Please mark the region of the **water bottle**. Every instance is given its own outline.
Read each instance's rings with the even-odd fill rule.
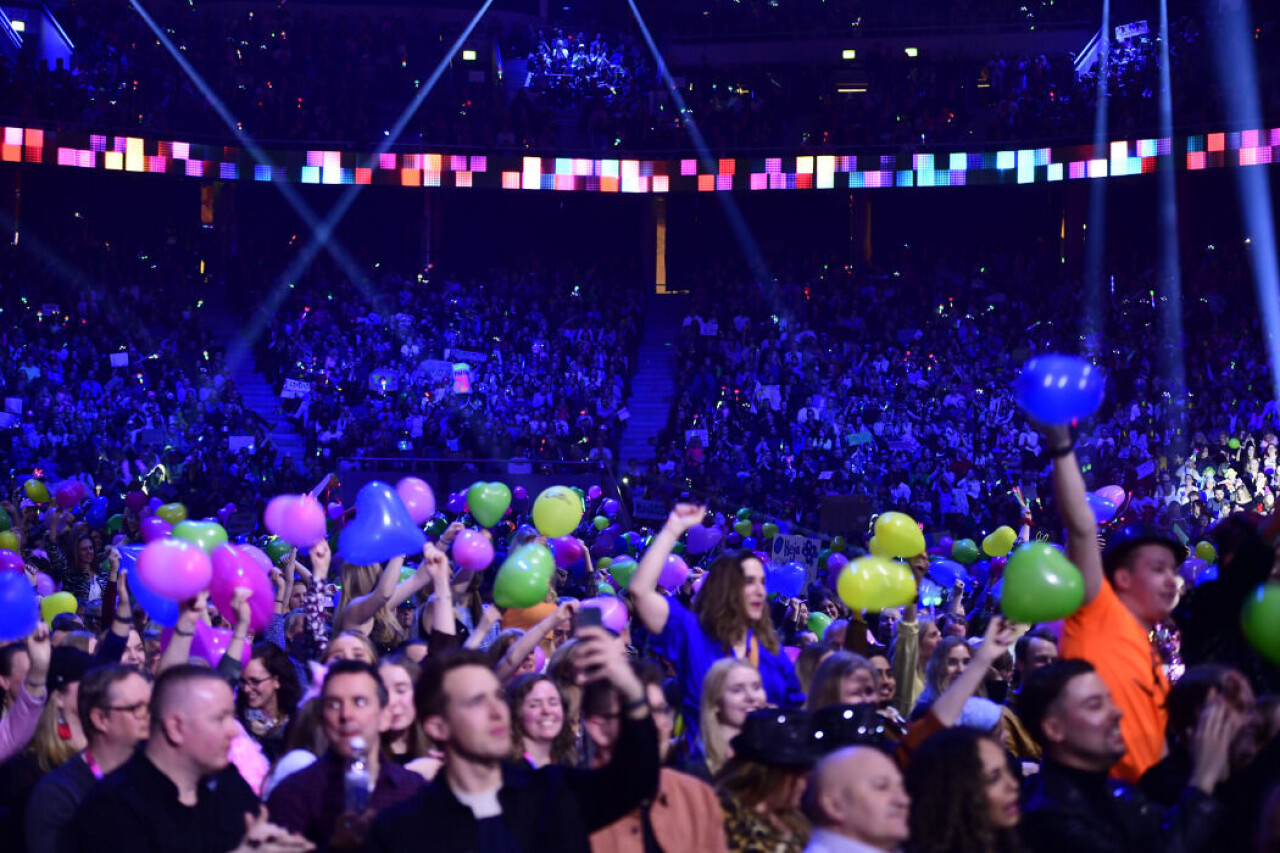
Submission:
[[[347,813],[361,814],[368,808],[372,783],[367,761],[367,744],[362,737],[354,736],[349,739],[350,755],[345,773],[345,809]]]

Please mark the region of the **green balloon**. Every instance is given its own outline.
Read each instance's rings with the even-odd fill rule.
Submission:
[[[1044,542],[1030,542],[1018,548],[1010,555],[1004,571],[1000,607],[1005,616],[1014,622],[1028,624],[1053,621],[1066,618],[1083,606],[1085,592],[1083,579],[1079,570],[1059,550]]]
[[[173,537],[185,540],[197,545],[208,554],[221,545],[226,544],[228,540],[227,531],[219,524],[214,522],[188,521],[181,522],[174,526],[172,533]]]
[[[542,602],[546,597],[555,568],[554,558],[549,549],[543,545],[532,543],[517,548],[502,564],[496,576],[493,595],[495,604],[502,608],[527,608]]]
[[[744,538],[750,536],[752,532],[753,526],[751,520],[737,520],[733,526],[735,531]]]
[[[467,506],[472,516],[484,527],[492,527],[499,522],[510,505],[512,497],[510,489],[502,482],[477,482],[471,486],[467,493]]]
[[[830,616],[823,612],[812,612],[809,617],[807,624],[808,630],[816,634],[821,639],[824,633],[833,621]]]
[[[672,553],[679,555],[682,555],[686,553],[686,545],[682,542],[676,542],[672,548]]]
[[[12,520],[7,511],[3,509],[0,509],[0,532],[7,531],[12,528]]]
[[[448,520],[440,515],[431,520],[425,525],[424,529],[427,534],[438,538],[444,534],[448,528],[449,524]]]
[[[952,557],[956,560],[966,565],[970,565],[976,562],[980,558],[980,554],[977,544],[971,539],[961,539],[954,542],[952,553]]]
[[[751,508],[743,507],[736,511],[736,518],[739,520],[745,520],[749,521],[751,518],[752,512]]]
[[[122,514],[115,514],[107,519],[106,527],[108,534],[115,535],[122,529],[124,520]]]
[[[765,522],[761,525],[762,529],[762,534],[765,539],[773,539],[779,534],[779,528],[777,524],[772,522]]]
[[[613,558],[608,556],[600,558],[596,562],[596,568],[601,569],[605,569],[610,566]]]
[[[823,549],[818,556],[817,565],[819,572],[824,574],[828,572],[829,568],[829,559],[833,553],[831,550]]]
[[[606,516],[598,515],[593,518],[592,523],[593,527],[598,531],[603,530],[609,526],[609,520]]]
[[[277,538],[274,538],[267,542],[263,550],[276,566],[280,566],[284,558],[289,554],[292,549],[289,543]]]
[[[11,530],[0,532],[0,549],[6,549],[16,552],[20,551],[20,544],[17,535]]]
[[[1275,664],[1280,665],[1280,582],[1271,582],[1260,587],[1246,599],[1241,616],[1241,624],[1244,635],[1259,653]]]
[[[832,538],[830,546],[830,550],[837,553],[843,553],[847,547],[846,538],[842,535],[838,535]]]
[[[1239,449],[1241,445],[1240,441],[1236,438],[1231,438],[1228,442],[1228,448],[1234,450]]]
[[[599,594],[604,594],[617,596],[617,592],[611,584],[602,582],[597,585],[597,590]]]
[[[630,557],[618,557],[609,565],[610,576],[619,589],[623,589],[627,588],[630,580],[638,566],[635,560]]]
[[[186,520],[188,516],[187,508],[183,504],[174,502],[162,505],[156,510],[155,514],[171,524],[176,525],[181,522]]]

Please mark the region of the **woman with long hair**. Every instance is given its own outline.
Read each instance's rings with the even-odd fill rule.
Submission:
[[[876,702],[878,697],[878,679],[875,669],[866,658],[848,651],[839,651],[827,657],[817,669],[806,703],[806,709],[812,711],[836,704],[850,705]]]
[[[99,555],[93,539],[85,526],[78,525],[51,537],[50,546],[47,550],[52,566],[54,580],[61,583],[63,590],[73,594],[81,608],[92,601],[100,600],[108,582],[106,572],[101,570]],[[50,516],[50,532],[55,531],[60,523],[66,523],[59,512]]]
[[[691,610],[658,590],[657,582],[666,559],[679,537],[705,519],[705,507],[678,503],[646,551],[628,586],[638,617],[653,636],[655,652],[674,664],[683,689],[685,722],[695,736],[699,715],[698,704],[707,672],[716,661],[729,657],[746,661],[758,671],[770,703],[785,707],[801,705],[804,697],[790,659],[783,653],[767,605],[763,563],[749,550],[725,554],[712,562]]]
[[[573,731],[566,724],[566,701],[560,689],[551,677],[540,673],[518,677],[507,690],[507,698],[511,711],[512,757],[516,760],[523,758],[536,768],[552,764],[574,766],[577,762]]]
[[[1017,833],[1020,820],[1019,784],[1010,769],[1005,753],[995,738],[966,727],[956,727],[937,732],[924,741],[913,754],[904,780],[911,799],[909,852],[920,853],[1014,853],[1023,849]]]
[[[332,660],[359,660],[373,665],[377,664],[379,656],[377,651],[369,637],[360,631],[349,630],[338,633],[328,642],[321,656],[320,662],[327,666]]]
[[[341,595],[333,617],[333,631],[356,630],[368,635],[380,653],[388,653],[403,643],[409,635],[396,616],[396,608],[432,582],[430,556],[437,550],[434,544],[428,543],[423,547],[423,561],[411,577],[401,581],[402,557],[392,558],[384,567],[377,564],[359,565],[344,563],[341,570]],[[445,597],[452,609],[452,594],[446,590]],[[452,634],[452,626],[447,627],[446,632]]]
[[[421,667],[411,659],[403,655],[395,655],[382,659],[377,668],[388,693],[387,729],[382,736],[382,754],[394,762],[420,773],[427,779],[433,778],[440,765],[438,754],[433,754],[432,745],[421,726],[417,724],[414,701],[415,688],[421,674]]]
[[[973,657],[971,649],[964,638],[949,636],[939,640],[925,667],[925,689],[917,701],[910,716],[910,720],[917,720],[925,715],[933,703],[967,667]],[[984,690],[980,687],[976,693],[980,696],[985,696]]]
[[[243,668],[236,700],[237,717],[249,735],[259,743],[268,760],[274,762],[283,754],[286,728],[302,694],[296,671],[286,654],[271,642],[260,642],[253,646],[250,658]]]
[[[717,776],[716,785],[721,801],[729,850],[743,852],[800,853],[807,843],[812,828],[800,808],[809,769],[815,759],[810,718],[806,712],[781,712],[770,709],[751,713],[733,744],[734,754]]]
[[[758,671],[742,660],[725,658],[712,665],[703,681],[703,694],[701,698],[700,738],[697,749],[685,770],[709,782],[733,755],[731,741],[741,730],[748,716],[753,712],[766,707],[766,696]]]

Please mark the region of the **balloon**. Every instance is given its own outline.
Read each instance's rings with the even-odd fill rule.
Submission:
[[[53,579],[48,575],[42,572],[37,572],[35,580],[35,588],[38,595],[43,596],[47,596],[53,594],[55,590],[55,585]]]
[[[833,553],[827,558],[826,567],[829,587],[835,588],[839,575],[848,564],[849,560],[846,555]]]
[[[608,568],[612,579],[619,589],[624,589],[628,587],[630,579],[638,567],[636,561],[627,555],[612,560]]]
[[[500,521],[510,505],[512,498],[511,490],[502,482],[477,482],[471,486],[466,495],[467,507],[473,517],[484,527],[492,527]]]
[[[1208,565],[1204,560],[1198,557],[1193,556],[1186,559],[1179,568],[1179,574],[1189,586],[1195,584],[1198,577],[1200,577]]]
[[[38,504],[47,503],[50,499],[50,495],[47,487],[42,481],[32,478],[23,483],[25,493],[29,499]]]
[[[1006,556],[1013,548],[1017,540],[1017,535],[1011,527],[1002,525],[985,537],[982,543],[982,551],[991,557],[999,557]]]
[[[942,549],[943,549],[944,553],[950,553],[951,548],[954,546],[954,540],[951,536],[943,535],[937,539],[937,546]]]
[[[229,628],[215,628],[200,620],[195,624],[191,648],[190,657],[203,659],[216,668],[219,662],[225,654],[233,637],[233,630]]]
[[[449,513],[459,514],[465,512],[466,508],[466,497],[459,493],[452,493],[446,503],[446,508]]]
[[[627,628],[629,621],[629,612],[625,602],[613,595],[603,595],[585,600],[581,603],[580,608],[591,608],[598,609],[601,613],[601,625],[617,634],[623,633]]]
[[[758,542],[753,536],[749,536],[743,539],[742,546],[745,550],[754,551],[758,548]]]
[[[0,549],[18,552],[20,549],[20,543],[16,534],[11,530],[0,532]]]
[[[773,539],[778,535],[779,529],[777,524],[772,522],[764,522],[761,526],[761,530],[762,534],[765,539]]]
[[[874,535],[881,547],[894,557],[907,558],[915,557],[925,551],[925,542],[924,537],[917,524],[910,516],[899,512],[887,512],[877,518],[874,527]],[[833,543],[833,550],[842,550]]]
[[[329,502],[326,506],[326,513],[329,519],[336,521],[342,516],[345,511],[345,508],[341,502]]]
[[[124,520],[123,515],[117,513],[109,517],[106,521],[106,529],[109,534],[114,535],[118,533],[123,527]]]
[[[77,599],[69,592],[64,591],[55,593],[40,600],[40,620],[51,624],[55,617],[64,613],[75,613],[78,606]],[[23,578],[23,582],[30,586],[29,582]]]
[[[264,512],[264,519],[267,530],[298,549],[308,549],[325,538],[326,530],[325,510],[317,499],[309,495],[281,495],[270,499]]]
[[[43,609],[32,586],[22,573],[5,572],[0,574],[0,642],[9,642],[23,639],[28,636],[35,630]]]
[[[609,520],[605,517],[601,515],[596,515],[592,521],[592,525],[597,531],[601,531],[609,526]]]
[[[209,554],[216,546],[227,543],[228,539],[226,530],[220,525],[215,522],[204,522],[182,521],[173,528],[172,536],[179,540],[185,540],[195,544]]]
[[[931,563],[928,570],[928,576],[940,586],[947,590],[952,589],[957,580],[962,580],[967,576],[967,572],[961,564],[953,560],[943,560]]]
[[[699,555],[712,549],[722,539],[722,534],[719,528],[700,525],[692,528],[688,531],[686,545],[688,553],[692,555]]]
[[[221,545],[211,554],[212,570],[212,579],[209,586],[210,600],[218,609],[221,614],[234,624],[235,619],[231,601],[236,589],[245,588],[252,592],[248,602],[250,613],[250,628],[256,632],[265,628],[274,616],[274,590],[265,564],[269,567],[269,558],[258,549],[249,545]]]
[[[1023,367],[1014,383],[1014,394],[1018,403],[1032,419],[1046,425],[1067,425],[1090,416],[1098,409],[1104,399],[1105,379],[1102,371],[1080,358],[1062,354],[1047,354],[1030,359]]]
[[[339,537],[339,550],[344,560],[359,565],[374,564],[421,551],[426,541],[424,533],[413,521],[403,503],[391,486],[379,481],[369,481],[357,493],[355,519],[345,526]]]
[[[177,601],[183,601],[193,598],[209,586],[212,575],[212,567],[208,554],[196,543],[177,538],[162,538],[146,545],[138,557],[135,573],[145,586],[160,596]]]
[[[593,502],[601,499],[603,493],[601,487],[597,485],[592,485],[587,492],[587,498]]]
[[[1010,555],[1004,573],[1000,607],[1005,616],[1015,622],[1027,624],[1054,621],[1068,617],[1081,607],[1084,601],[1084,581],[1078,569],[1060,552],[1043,542],[1030,542],[1021,546]]]
[[[682,558],[674,554],[668,554],[658,578],[658,585],[667,590],[675,590],[682,586],[690,574],[690,569]]]
[[[776,567],[766,574],[766,591],[771,594],[777,594],[784,598],[795,598],[804,590],[807,572],[804,565],[796,561],[792,561]]]
[[[833,552],[842,553],[846,550],[847,544],[845,537],[842,535],[836,535],[831,541],[830,548]]]
[[[460,569],[472,571],[481,571],[488,567],[493,562],[495,555],[493,546],[488,537],[481,532],[472,530],[464,530],[454,540],[451,547],[451,552],[454,560]]]
[[[265,544],[263,552],[266,559],[266,564],[264,570],[269,574],[272,566],[278,566],[282,565],[284,558],[289,554],[292,549],[289,543],[281,539],[272,539]]]
[[[1215,562],[1217,555],[1216,549],[1213,544],[1207,541],[1200,541],[1195,547],[1195,555],[1207,563],[1211,563]]]
[[[869,610],[876,611],[895,605],[888,603],[895,599],[897,576],[890,561],[881,557],[870,556],[857,559],[846,566],[837,579],[837,594],[845,604],[855,611]]]
[[[980,555],[977,546],[972,539],[966,539],[955,540],[952,549],[952,557],[956,560],[967,565],[977,561]]]
[[[753,527],[752,523],[748,520],[739,520],[734,523],[733,527],[734,531],[744,538],[751,535]]]
[[[145,544],[171,535],[173,529],[171,523],[158,516],[149,516],[142,519],[139,525],[142,539]]]
[[[1115,516],[1117,509],[1116,504],[1094,493],[1086,492],[1086,500],[1094,516],[1096,523],[1103,524],[1111,520]]]
[[[582,545],[575,537],[567,536],[549,540],[548,544],[552,551],[557,567],[564,568],[583,559],[585,553]]]
[[[1122,486],[1116,485],[1108,485],[1094,491],[1094,493],[1105,500],[1109,501],[1117,506],[1123,504],[1126,497],[1126,493]]]
[[[736,511],[735,516],[737,520],[750,520],[752,513],[752,509],[745,507],[741,507]]]
[[[832,622],[832,618],[823,612],[812,612],[809,616],[807,623],[808,630],[816,634],[821,639],[825,632]]]
[[[724,539],[726,547],[730,549],[739,549],[742,545],[742,536],[736,532],[729,533]]]
[[[131,491],[126,496],[124,502],[126,507],[130,510],[136,513],[140,512],[147,504],[147,495],[140,491]]]
[[[86,522],[93,527],[101,527],[105,526],[108,520],[107,509],[109,500],[105,497],[100,497],[95,499],[87,511],[85,517]]]
[[[543,535],[552,538],[568,535],[576,529],[584,513],[581,501],[573,491],[563,486],[553,486],[543,491],[534,502],[532,512],[534,524]]]
[[[70,482],[65,482],[58,485],[54,491],[54,502],[59,508],[66,509],[72,509],[78,502],[75,491]]]
[[[0,550],[0,572],[16,572],[22,574],[25,570],[25,564],[23,559],[20,554],[12,550]]]
[[[397,483],[395,489],[408,510],[415,524],[421,525],[434,516],[436,511],[436,505],[434,493],[429,485],[421,479],[416,477],[404,477]]]
[[[1239,439],[1233,437],[1228,440],[1228,445],[1229,449],[1236,450],[1240,448],[1241,444]]]
[[[613,554],[615,546],[615,540],[609,535],[601,534],[592,545],[591,552],[594,557],[607,559]]]
[[[885,558],[892,558],[893,555],[886,545],[876,536],[872,536],[868,543],[868,549],[872,555]]]
[[[980,560],[970,567],[969,572],[972,580],[978,583],[985,583],[989,577],[992,564],[990,560]]]
[[[611,498],[603,500],[600,508],[603,515],[610,519],[615,518],[620,509],[620,504],[618,500]]]
[[[542,545],[532,543],[520,547],[503,562],[496,576],[493,594],[495,604],[502,608],[523,608],[532,606],[540,602],[546,597],[554,570],[554,560],[549,549]],[[577,498],[569,492],[569,497]]]
[[[1244,635],[1259,653],[1276,665],[1280,665],[1280,582],[1273,582],[1258,587],[1246,600],[1241,615],[1241,624]]]
[[[186,507],[180,503],[168,503],[160,506],[155,510],[155,514],[172,524],[176,524],[188,518],[188,512]]]
[[[596,561],[596,568],[602,570],[607,569],[612,562],[612,558],[609,556],[605,556]]]

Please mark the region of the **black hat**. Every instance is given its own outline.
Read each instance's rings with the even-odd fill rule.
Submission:
[[[1187,557],[1188,552],[1185,546],[1174,537],[1163,533],[1148,525],[1142,524],[1130,524],[1113,532],[1108,538],[1107,546],[1103,554],[1104,567],[1108,575],[1121,565],[1132,551],[1145,544],[1157,544],[1165,546],[1173,552],[1176,563],[1181,564]]]
[[[74,613],[64,612],[55,616],[50,626],[51,632],[62,631],[66,631],[85,630],[85,625],[79,616]]]
[[[740,732],[731,742],[735,757],[769,765],[782,766],[807,767],[813,764],[819,756],[814,747],[812,718],[806,711],[771,709],[762,709],[749,713]]]
[[[47,685],[50,690],[57,690],[69,684],[82,680],[92,661],[92,657],[87,653],[79,649],[68,646],[60,646],[53,649],[49,668]]]
[[[865,745],[888,748],[893,745],[885,719],[880,714],[876,705],[872,703],[836,704],[819,709],[813,716],[815,745],[822,755],[848,746]]]

